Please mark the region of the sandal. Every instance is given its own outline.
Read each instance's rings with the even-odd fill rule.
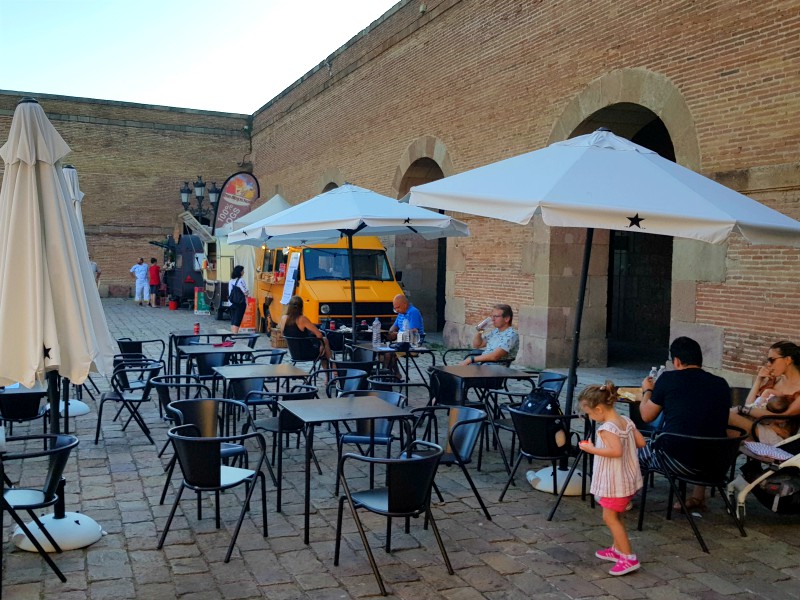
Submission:
[[[707,509],[705,502],[694,497],[691,497],[685,500],[686,508],[688,511],[697,512],[703,512]],[[683,514],[683,509],[679,502],[675,502],[673,505],[673,509]]]

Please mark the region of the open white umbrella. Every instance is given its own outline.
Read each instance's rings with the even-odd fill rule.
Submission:
[[[606,130],[599,131],[557,143],[542,149],[471,170],[411,189],[411,204],[490,217],[525,224],[539,213],[547,226],[588,228],[576,315],[575,332],[567,394],[567,408],[571,409],[578,355],[581,321],[593,229],[598,228],[660,234],[721,244],[734,229],[752,243],[800,246],[800,223],[747,197]]]
[[[399,202],[391,198],[351,184],[345,184],[272,216],[229,234],[229,243],[264,244],[272,248],[290,245],[296,246],[334,241],[343,235],[348,238],[353,336],[356,330],[356,305],[352,242],[353,235],[382,236],[415,233],[426,239],[466,236],[470,234],[467,225],[449,216]]]
[[[291,207],[291,206],[280,194],[276,194],[262,205],[236,220],[231,224],[230,231],[235,231],[246,227],[256,222],[270,217]]]
[[[90,267],[82,230],[68,196],[69,192],[60,161],[70,150],[34,99],[23,99],[15,110],[7,141],[0,149],[5,168],[0,197],[0,358],[0,386],[19,382],[27,388],[47,378],[53,432],[60,432],[58,386],[59,374],[77,384],[83,384],[91,371],[111,372],[114,352],[113,343]],[[90,518],[74,513],[54,517],[46,526],[63,548],[75,548],[100,539],[100,528]]]

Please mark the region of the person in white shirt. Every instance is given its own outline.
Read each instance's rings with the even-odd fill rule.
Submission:
[[[131,267],[130,271],[135,280],[135,300],[139,306],[143,306],[143,302],[147,301],[149,294],[148,271],[148,266],[144,263],[144,259],[140,257],[135,265]]]

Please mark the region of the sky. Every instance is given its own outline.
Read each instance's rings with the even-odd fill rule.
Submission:
[[[133,102],[237,113],[252,114],[394,6],[399,0],[0,0],[0,56],[5,57],[0,72],[0,89]]]

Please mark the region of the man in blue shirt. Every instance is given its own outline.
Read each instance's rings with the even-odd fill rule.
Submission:
[[[417,331],[421,340],[425,337],[423,321],[420,311],[410,303],[406,296],[399,294],[393,300],[393,309],[397,316],[395,321],[389,331],[389,338],[393,340],[397,338],[397,332],[403,330],[403,324],[407,321],[407,331]]]
[[[410,303],[406,296],[399,294],[393,298],[393,311],[397,313],[397,317],[393,325],[389,328],[388,337],[391,340],[396,340],[398,331],[418,332],[420,341],[424,339],[424,329],[423,320],[420,311]],[[397,353],[388,353],[383,356],[384,368],[392,370],[399,379],[401,376],[397,363]],[[404,341],[411,341],[407,339]]]

